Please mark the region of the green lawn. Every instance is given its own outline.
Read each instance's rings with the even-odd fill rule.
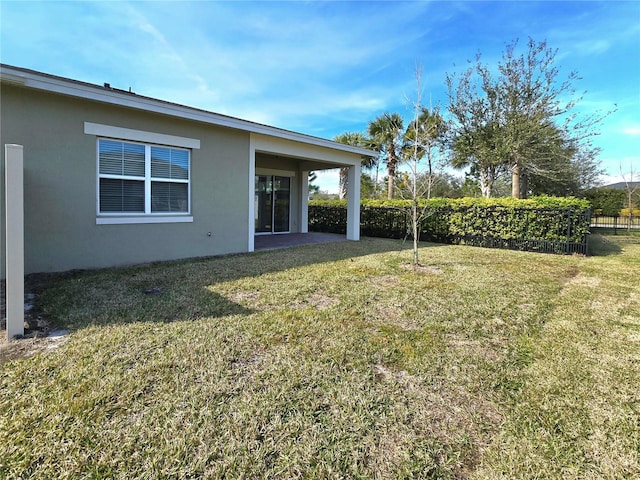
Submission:
[[[88,272],[58,280],[39,297],[39,308],[73,333],[59,348],[0,365],[0,478],[261,478],[350,478],[611,479],[640,477],[640,242],[637,237],[593,237],[594,257],[546,255],[424,243],[419,255],[427,268],[416,271],[406,267],[412,252],[399,241],[377,239],[313,246],[221,258]]]

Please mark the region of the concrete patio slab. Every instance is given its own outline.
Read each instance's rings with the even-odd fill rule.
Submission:
[[[345,235],[325,233],[314,232],[310,233],[295,233],[287,234],[259,235],[255,236],[254,245],[254,250],[257,251],[287,248],[302,245],[329,243],[347,241]]]

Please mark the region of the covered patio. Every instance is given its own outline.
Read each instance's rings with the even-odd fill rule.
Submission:
[[[248,251],[276,248],[284,248],[289,246],[347,240],[356,241],[360,239],[360,177],[361,161],[364,156],[370,156],[375,153],[362,148],[341,144],[336,148],[337,143],[317,138],[303,145],[287,137],[291,134],[283,135],[283,138],[274,138],[256,133],[250,133],[250,170]],[[308,233],[308,204],[309,192],[308,177],[310,171],[324,170],[342,168],[347,169],[347,216],[346,235],[330,236]]]
[[[346,235],[328,233],[312,232],[310,233],[295,233],[272,235],[258,235],[255,237],[254,244],[255,251],[272,250],[286,248],[303,245],[343,242],[347,241]]]

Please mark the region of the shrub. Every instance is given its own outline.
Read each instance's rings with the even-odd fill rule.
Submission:
[[[624,208],[620,210],[619,215],[625,217],[629,216],[629,208]],[[631,215],[634,216],[640,216],[640,208],[633,208],[631,212]]]
[[[469,243],[482,246],[563,252],[572,251],[586,252],[586,239],[589,229],[589,202],[583,199],[541,196],[523,200],[510,198],[488,199],[469,198],[457,199],[439,198],[419,201],[424,211],[419,227],[420,239],[451,243]],[[395,238],[409,237],[411,221],[410,211],[411,201],[397,200],[366,200],[361,203],[361,235]],[[309,213],[309,230],[344,233],[346,229],[346,201],[341,201],[310,202]]]

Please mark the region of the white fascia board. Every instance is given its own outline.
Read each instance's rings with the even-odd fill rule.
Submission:
[[[341,151],[332,147],[327,147],[306,143],[304,144],[298,141],[285,139],[281,137],[277,137],[257,134],[251,134],[251,139],[253,147],[256,151],[287,156],[307,160],[311,160],[336,166],[361,166],[361,156],[353,152]]]
[[[283,170],[267,168],[259,168],[255,167],[255,175],[268,175],[272,176],[291,177],[296,177],[296,172],[292,171]]]
[[[366,149],[338,143],[333,141],[281,129],[185,106],[125,92],[117,91],[86,83],[31,71],[26,71],[4,65],[0,67],[0,77],[3,81],[27,87],[71,96],[121,106],[172,116],[176,117],[265,135],[346,152],[353,153],[363,156],[375,156],[376,152]]]

